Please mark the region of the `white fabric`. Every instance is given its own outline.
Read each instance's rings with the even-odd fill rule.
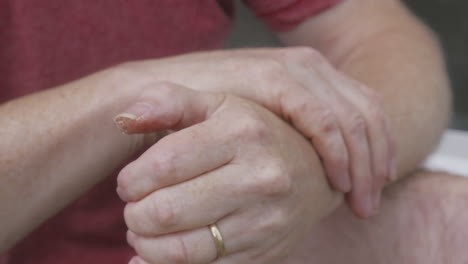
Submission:
[[[468,132],[459,130],[455,130],[449,129],[445,133],[439,146],[435,152],[429,157],[425,163],[425,167],[433,170],[444,171],[461,175],[468,177]]]

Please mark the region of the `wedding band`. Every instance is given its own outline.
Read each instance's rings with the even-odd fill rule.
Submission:
[[[224,257],[226,252],[225,251],[225,247],[223,239],[221,233],[216,224],[212,224],[208,226],[210,227],[209,228],[213,237],[217,252],[217,256],[216,259],[218,259]]]

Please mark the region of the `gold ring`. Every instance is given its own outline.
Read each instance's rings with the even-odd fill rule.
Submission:
[[[218,259],[224,257],[226,252],[224,242],[221,233],[216,224],[212,224],[208,226],[210,230],[215,243],[216,248],[217,252],[217,256],[216,259]]]

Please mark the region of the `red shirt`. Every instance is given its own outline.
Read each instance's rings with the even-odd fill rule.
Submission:
[[[62,84],[116,64],[127,61],[168,56],[195,51],[222,48],[232,24],[233,6],[232,0],[71,0],[0,0],[0,103],[22,95],[35,92]],[[115,194],[115,177],[110,177],[37,229],[5,255],[0,257],[0,264],[111,263],[127,263],[134,253],[125,240],[126,227],[122,215],[124,205]],[[255,14],[274,30],[289,30],[306,18],[327,8],[340,0],[245,0]]]

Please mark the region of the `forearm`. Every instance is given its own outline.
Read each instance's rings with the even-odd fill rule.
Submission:
[[[0,106],[0,180],[0,252],[5,250],[43,221],[75,199],[86,190],[108,175],[140,148],[143,141],[141,136],[124,136],[116,128],[112,121],[113,116],[127,104],[128,96],[107,79],[108,72],[102,72],[78,81],[12,101],[6,103]]]
[[[416,169],[424,158],[432,151],[449,120],[450,112],[450,99],[449,86],[444,69],[440,51],[433,37],[423,28],[415,25],[411,27],[402,23],[400,25],[361,43],[342,62],[337,62],[337,66],[350,76],[379,91],[383,99],[383,107],[391,119],[396,141],[398,166],[398,175],[403,176]]]
[[[284,39],[295,44],[308,44],[318,49],[338,68],[349,76],[378,91],[383,96],[383,107],[391,119],[396,139],[398,166],[398,175],[404,175],[418,167],[422,160],[430,153],[448,122],[450,113],[450,92],[443,61],[438,44],[428,29],[422,25],[402,8],[398,1],[384,1],[378,2],[362,0],[358,1],[345,1],[330,13],[306,22],[294,32],[283,35]],[[320,36],[315,39],[310,34]],[[297,38],[302,35],[307,37]]]

